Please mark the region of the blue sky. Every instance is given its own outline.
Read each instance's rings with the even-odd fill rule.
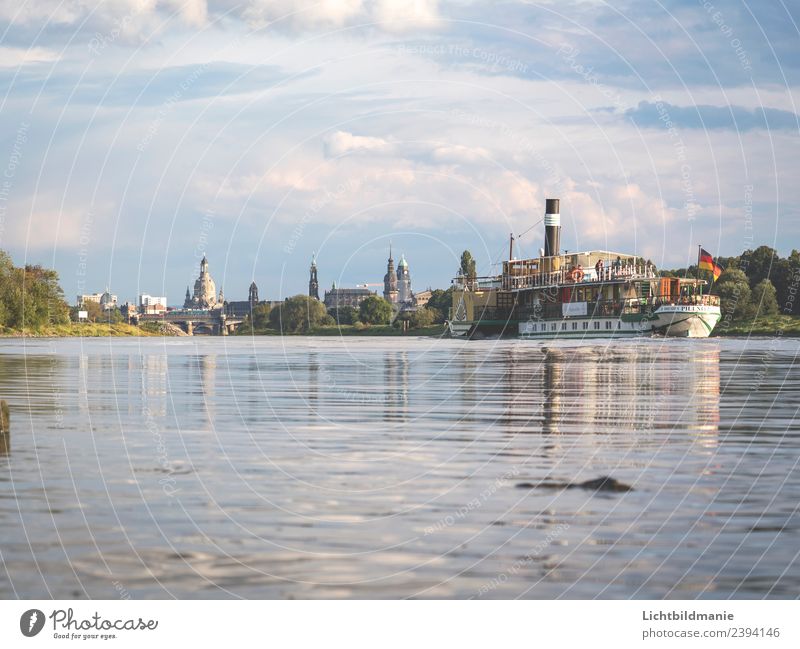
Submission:
[[[731,255],[764,242],[785,254],[800,246],[800,202],[797,87],[800,80],[800,7],[784,2],[524,2],[308,0],[44,0],[24,2],[0,0],[0,111],[3,127],[0,137],[0,243],[16,260],[55,266],[68,296],[109,287],[123,299],[133,300],[137,293],[166,294],[171,304],[179,304],[204,252],[228,299],[244,299],[254,278],[263,297],[275,299],[307,290],[310,255],[317,251],[322,286],[381,282],[389,243],[408,258],[415,288],[448,286],[462,249],[470,248],[487,275],[506,252],[509,232],[524,233],[542,217],[545,197],[562,198],[563,246],[569,250],[599,248],[640,253],[665,268],[687,265],[699,244],[719,255]],[[541,224],[519,238],[519,255],[535,255],[542,244]]]

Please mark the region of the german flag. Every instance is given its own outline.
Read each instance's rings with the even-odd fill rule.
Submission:
[[[711,272],[713,276],[713,281],[716,281],[722,273],[724,269],[715,262],[711,254],[701,247],[699,251],[698,265],[699,269]]]

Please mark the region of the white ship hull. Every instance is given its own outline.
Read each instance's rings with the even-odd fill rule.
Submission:
[[[661,335],[669,337],[688,337],[697,338],[708,337],[721,316],[719,307],[703,305],[666,305],[658,308],[650,315],[635,319],[616,316],[610,317],[574,317],[557,320],[532,320],[519,323],[519,336],[525,339],[584,338],[616,338]]]
[[[670,305],[661,307],[653,314],[658,318],[652,322],[654,332],[672,337],[680,337],[701,338],[709,336],[721,317],[720,307],[707,305]]]

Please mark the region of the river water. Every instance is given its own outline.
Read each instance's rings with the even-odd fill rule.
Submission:
[[[45,598],[704,598],[794,598],[800,593],[800,425],[800,372],[797,341],[777,339],[591,341],[466,341],[417,338],[197,338],[0,340],[0,396],[11,404],[12,433],[0,443],[0,597]],[[576,485],[606,475],[632,488],[628,491],[586,489]]]

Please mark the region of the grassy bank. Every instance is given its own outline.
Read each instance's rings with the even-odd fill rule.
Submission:
[[[147,337],[162,335],[124,323],[113,324],[103,323],[90,323],[75,323],[47,326],[36,329],[5,329],[0,332],[0,336],[7,337],[134,337],[138,336]]]
[[[773,336],[777,335],[786,336],[800,336],[800,317],[787,315],[774,315],[745,320],[721,321],[715,328],[712,335],[716,337],[733,336]]]
[[[314,328],[306,332],[290,333],[283,334],[289,336],[390,336],[394,337],[411,336],[442,336],[445,330],[444,325],[434,325],[430,327],[415,329],[404,332],[390,325],[373,325],[365,326],[343,325],[333,325]],[[254,335],[275,336],[280,336],[281,332],[271,329],[264,329],[253,331],[240,327],[236,334],[242,336]]]

